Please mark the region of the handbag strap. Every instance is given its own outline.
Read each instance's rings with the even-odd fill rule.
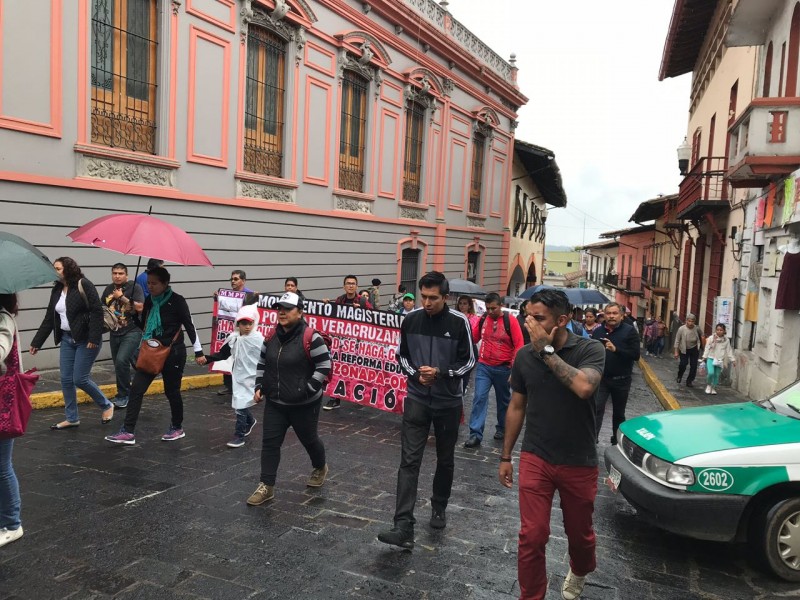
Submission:
[[[82,279],[79,279],[78,282],[77,287],[79,292],[82,297],[87,309],[90,309],[90,307],[88,299],[82,285]]]
[[[12,346],[5,360],[6,370],[6,375],[10,374],[21,373],[21,362],[19,350],[19,338],[16,324],[12,319],[12,325],[14,328],[14,332]]]
[[[170,343],[170,348],[175,343],[182,332],[182,327],[179,327],[179,328]]]

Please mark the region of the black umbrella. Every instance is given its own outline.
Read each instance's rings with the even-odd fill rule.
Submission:
[[[475,283],[468,280],[460,279],[451,279],[449,282],[450,295],[467,295],[475,297],[482,298],[488,293]]]
[[[563,288],[544,285],[540,285],[531,287],[520,293],[519,297],[525,299],[530,299],[536,292],[546,289],[553,289],[561,291],[565,293],[570,303],[574,306],[581,306],[591,304],[604,304],[611,301],[607,296],[595,289],[579,288]]]

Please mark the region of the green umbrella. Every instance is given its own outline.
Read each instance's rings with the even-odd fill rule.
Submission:
[[[58,276],[49,259],[39,250],[18,236],[5,232],[0,231],[0,293],[14,293],[57,280]]]

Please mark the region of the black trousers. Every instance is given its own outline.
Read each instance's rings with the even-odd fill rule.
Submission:
[[[185,345],[175,344],[171,348],[162,372],[165,393],[170,403],[172,426],[176,428],[181,428],[183,419],[183,406],[181,392],[182,378],[187,357]],[[124,427],[127,432],[134,433],[139,414],[142,406],[143,396],[156,376],[141,372],[136,370],[132,380],[128,403],[125,414]],[[138,354],[138,349],[133,360],[135,361]]]
[[[625,411],[632,380],[630,376],[620,379],[602,378],[597,390],[595,398],[596,412],[596,433],[599,439],[599,434],[602,424],[606,405],[609,396],[611,396],[613,409],[612,420],[612,430],[611,443],[616,443],[616,433],[620,424],[626,420]]]
[[[412,529],[416,522],[413,514],[418,492],[418,480],[421,464],[431,425],[433,425],[436,444],[437,462],[433,483],[433,494],[430,502],[435,509],[446,509],[449,500],[454,472],[454,453],[462,412],[462,406],[442,409],[435,409],[407,397],[405,401],[401,433],[401,462],[398,470],[396,508],[394,519],[395,525],[403,529]]]
[[[294,429],[295,433],[311,459],[313,469],[325,467],[326,458],[324,445],[318,435],[318,425],[321,403],[321,399],[312,403],[296,406],[286,406],[265,400],[263,424],[263,434],[261,458],[261,472],[260,481],[267,485],[275,485],[281,454],[281,448],[287,431],[290,426]]]
[[[699,354],[699,348],[695,346],[696,347],[688,348],[686,353],[680,353],[678,375],[678,379],[681,380],[688,364],[689,368],[689,373],[687,379],[687,383],[692,383],[696,376],[698,366]]]

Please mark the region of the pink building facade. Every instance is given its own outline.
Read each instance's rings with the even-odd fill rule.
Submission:
[[[501,58],[457,20],[446,5],[432,0],[372,0],[368,3],[331,0],[50,0],[43,2],[1,2],[0,35],[4,60],[0,81],[0,145],[5,149],[0,180],[4,230],[20,235],[52,256],[72,255],[95,284],[109,283],[110,266],[121,257],[105,250],[72,246],[65,233],[97,217],[118,212],[154,212],[193,234],[216,267],[174,267],[173,281],[186,297],[204,337],[211,323],[209,295],[236,268],[246,270],[250,288],[267,293],[282,290],[284,277],[297,276],[308,298],[328,298],[341,289],[342,276],[355,273],[364,285],[377,276],[389,292],[402,282],[413,290],[421,274],[434,268],[453,278],[469,278],[494,291],[508,288],[511,180],[517,110],[528,101],[517,87],[515,61]],[[41,317],[49,292],[43,288],[26,292],[20,321],[24,347]],[[40,351],[31,366],[43,368],[56,364],[55,348]],[[122,259],[135,268],[135,257]]]

